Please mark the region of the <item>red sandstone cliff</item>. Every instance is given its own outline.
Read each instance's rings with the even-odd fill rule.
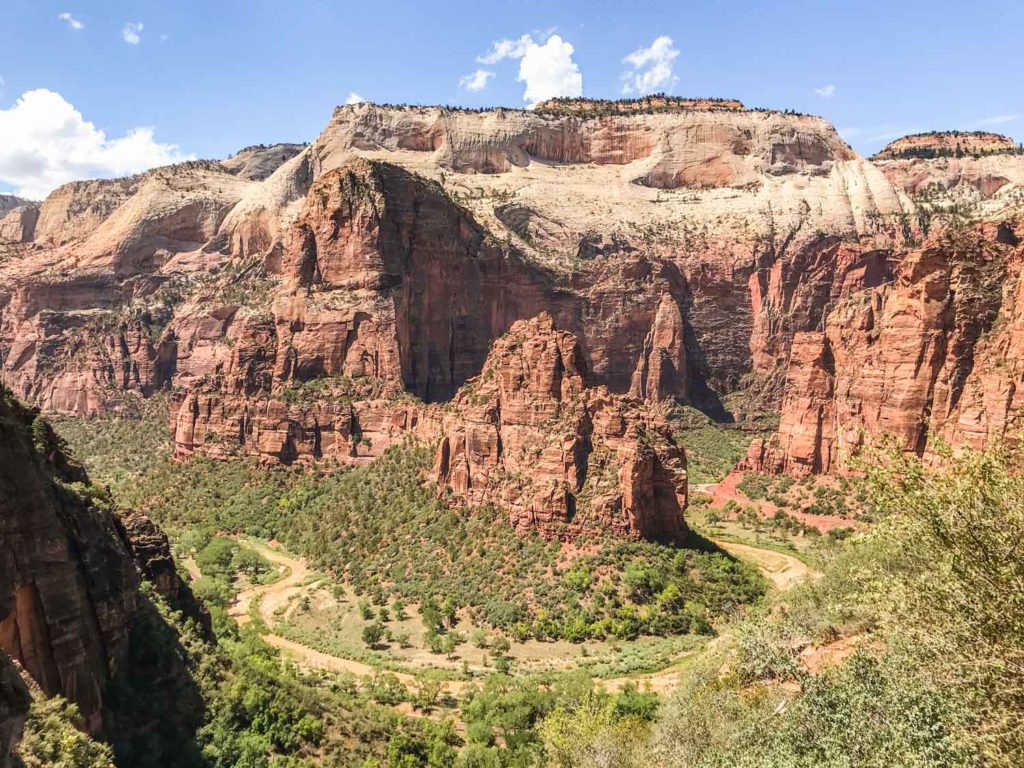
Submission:
[[[819,118],[675,101],[663,104],[561,104],[539,112],[359,106],[339,108],[319,138],[309,146],[251,148],[222,163],[189,163],[121,180],[67,184],[42,204],[32,242],[0,245],[0,375],[18,394],[48,410],[85,415],[116,409],[125,394],[174,389],[172,420],[178,455],[251,453],[273,461],[368,461],[409,432],[434,440],[442,434],[441,419],[418,402],[444,402],[482,371],[491,345],[517,321],[548,312],[557,328],[574,334],[590,384],[650,402],[675,399],[724,417],[729,394],[755,387],[762,407],[782,406],[788,440],[809,442],[793,450],[767,447],[757,466],[833,467],[834,426],[843,377],[832,373],[839,324],[864,320],[850,308],[867,290],[886,297],[918,270],[906,243],[920,238],[931,214],[908,175],[926,173],[982,195],[987,206],[1012,206],[1016,182],[996,187],[943,163],[997,162],[984,173],[1013,177],[1014,154],[863,161]],[[1003,397],[997,378],[966,386],[964,362],[955,362],[949,407],[965,425],[1000,421],[989,398]],[[857,417],[869,431],[896,425],[910,441],[919,395],[897,396],[886,386],[886,418]],[[909,345],[976,345],[941,319],[921,316]],[[885,361],[852,353],[848,365],[871,368]]]
[[[537,529],[547,536],[570,537],[592,526],[651,539],[676,540],[686,531],[683,516],[687,495],[685,453],[652,411],[631,400],[609,394],[605,388],[588,389],[585,385],[586,372],[581,348],[573,334],[555,329],[551,316],[543,314],[533,320],[517,322],[494,346],[480,376],[467,383],[457,395],[443,421],[434,472],[437,482],[460,499],[473,504],[493,503],[508,511],[513,527],[523,531]]]
[[[954,224],[933,234],[926,244],[902,258],[892,283],[850,294],[831,310],[821,330],[798,334],[791,349],[779,432],[770,442],[754,441],[745,466],[768,471],[784,471],[799,475],[842,469],[842,462],[882,435],[891,436],[902,449],[923,456],[936,436],[953,445],[980,446],[1018,430],[1021,404],[1016,395],[1024,365],[1018,340],[1024,254],[1014,227],[1005,224],[967,228]]]

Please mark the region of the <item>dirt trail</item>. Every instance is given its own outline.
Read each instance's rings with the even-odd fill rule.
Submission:
[[[288,557],[280,551],[264,545],[246,540],[246,546],[254,550],[274,564],[285,567],[288,572],[285,576],[272,584],[252,586],[239,592],[236,601],[229,607],[228,614],[234,618],[242,627],[251,621],[250,606],[255,599],[260,598],[260,612],[268,628],[274,625],[274,613],[280,607],[287,604],[290,599],[303,591],[303,583],[310,574],[306,560]]]
[[[338,672],[347,672],[360,677],[373,677],[379,670],[368,664],[322,652],[273,633],[278,609],[288,605],[291,600],[306,591],[307,587],[304,583],[311,574],[306,559],[289,557],[277,549],[251,541],[246,541],[246,545],[256,551],[271,562],[289,569],[288,575],[272,584],[251,587],[240,591],[235,602],[227,611],[242,627],[251,620],[250,610],[253,600],[259,598],[259,610],[265,624],[272,631],[262,637],[268,643],[287,652],[299,664],[312,668]],[[455,696],[459,695],[469,683],[462,681],[445,681],[442,685],[442,692]],[[392,672],[404,685],[417,688],[420,682],[412,675],[399,672]]]
[[[727,552],[738,558],[751,562],[781,591],[785,591],[791,588],[798,582],[808,576],[811,572],[808,566],[797,557],[772,550],[764,549],[744,544],[715,540],[716,544]]]
[[[276,611],[304,592],[311,572],[304,558],[293,558],[270,546],[246,540],[246,546],[251,547],[272,563],[285,567],[289,572],[273,584],[254,586],[241,590],[235,602],[229,609],[229,613],[242,626],[251,620],[250,609],[254,600],[259,599],[260,614],[271,633],[262,636],[268,643],[286,652],[298,663],[309,668],[348,673],[361,677],[373,677],[379,671],[369,664],[325,653],[273,633],[276,622]],[[808,566],[796,557],[744,544],[716,541],[718,545],[731,554],[754,563],[779,590],[787,590],[811,572]],[[668,668],[654,673],[629,675],[594,682],[609,692],[616,692],[628,683],[637,683],[641,689],[663,694],[670,692],[678,685],[678,675],[685,660],[701,651],[697,650],[681,654]],[[470,683],[462,681],[445,681],[442,686],[442,693],[455,697],[459,696]],[[417,688],[419,683],[416,677],[407,673],[393,672],[405,686]],[[185,564],[191,576],[198,579],[199,570],[189,558]]]

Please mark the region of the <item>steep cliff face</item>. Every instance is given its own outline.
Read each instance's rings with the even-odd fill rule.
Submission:
[[[936,435],[955,445],[979,445],[1008,433],[1018,422],[1020,405],[1016,397],[1021,361],[1014,331],[1018,320],[1022,252],[1012,226],[967,228],[952,227],[936,233],[923,247],[907,254],[898,265],[894,282],[848,295],[830,311],[821,330],[797,334],[789,361],[779,434],[770,442],[754,441],[745,465],[756,469],[804,474],[842,470],[842,462],[882,435],[891,436],[902,450],[924,455]]]
[[[685,453],[651,411],[638,403],[609,394],[605,388],[589,389],[584,384],[586,373],[581,347],[573,334],[555,329],[551,316],[543,314],[533,320],[517,322],[494,346],[480,376],[463,386],[443,420],[434,473],[438,484],[449,489],[456,497],[473,504],[493,503],[508,511],[513,526],[522,531],[539,530],[544,536],[569,538],[592,526],[651,539],[676,540],[686,531],[683,516],[687,494]]]
[[[342,107],[314,144],[250,148],[223,162],[192,162],[120,180],[69,183],[43,202],[32,245],[9,246],[10,257],[0,258],[0,356],[3,380],[22,397],[51,411],[86,415],[116,409],[124,393],[203,384],[223,394],[267,392],[277,384],[340,376],[377,378],[429,401],[447,399],[482,366],[489,344],[516,320],[547,311],[579,338],[593,378],[614,392],[687,398],[720,411],[722,396],[740,386],[747,374],[771,372],[770,350],[786,349],[793,332],[768,298],[751,294],[751,275],[803,249],[821,251],[822,231],[885,248],[900,237],[905,204],[878,170],[857,156],[818,118],[743,110],[739,104],[674,99],[661,103],[560,102],[547,110],[471,112],[436,108]]]
[[[191,391],[175,398],[172,418],[178,455],[200,451],[223,456],[241,450],[284,461],[314,458],[356,460],[375,457],[406,430],[429,436],[437,434],[430,411],[396,403],[396,397],[411,394],[423,402],[448,401],[463,382],[480,373],[492,342],[518,319],[547,311],[579,336],[597,381],[624,393],[636,377],[651,397],[685,396],[688,387],[684,334],[685,281],[673,264],[629,250],[594,257],[590,269],[559,286],[551,271],[531,261],[508,243],[497,242],[439,187],[390,164],[358,160],[317,180],[270,271],[267,306],[220,305],[206,295],[179,310],[165,338],[174,338],[176,380]]]
[[[144,608],[137,565],[127,542],[135,540],[126,534],[141,528],[137,519],[126,527],[118,522],[102,492],[90,486],[84,471],[63,454],[61,444],[46,422],[16,403],[6,390],[0,390],[0,575],[0,648],[12,657],[47,695],[61,694],[78,705],[90,732],[102,731],[108,714],[107,690],[112,683],[132,673],[130,661],[134,622]],[[166,572],[158,581],[158,587],[183,594],[187,588]],[[165,539],[149,549],[147,561],[170,557]],[[5,685],[0,701],[10,698],[11,686]],[[158,710],[159,687],[154,688],[154,711]]]

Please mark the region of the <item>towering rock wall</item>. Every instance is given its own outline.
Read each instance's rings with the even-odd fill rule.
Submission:
[[[712,408],[749,373],[768,365],[762,348],[785,347],[793,332],[764,314],[750,294],[750,274],[820,240],[820,232],[891,243],[904,205],[883,176],[846,146],[827,123],[817,118],[742,110],[738,104],[676,101],[666,105],[560,104],[548,111],[497,110],[481,113],[433,108],[343,107],[313,144],[250,148],[223,162],[192,162],[120,180],[77,182],[58,189],[42,204],[32,245],[0,244],[0,356],[3,380],[21,396],[54,412],[89,414],[115,409],[123,392],[185,387],[231,363],[223,344],[238,341],[255,354],[265,354],[263,337],[273,335],[274,360],[279,380],[360,373],[396,382],[426,401],[449,398],[463,381],[479,372],[489,344],[515,320],[548,311],[579,337],[593,377],[614,391],[689,398]],[[361,158],[385,162],[372,173],[357,168]],[[454,286],[453,296],[440,296],[439,284]],[[677,335],[667,350],[658,334]],[[248,295],[259,282],[263,297]]]
[[[1013,433],[1019,428],[1021,403],[1016,395],[1024,365],[1017,336],[1021,307],[1021,264],[1024,257],[1014,225],[969,227],[953,226],[934,233],[926,245],[904,256],[891,283],[849,294],[830,311],[821,330],[798,334],[791,350],[779,432],[770,442],[755,441],[745,462],[748,468],[803,474],[843,470],[843,462],[883,435],[893,438],[900,449],[924,456],[937,436],[954,445],[980,446]]]
[[[145,604],[139,592],[139,570],[131,550],[148,551],[147,562],[170,556],[165,539],[145,548],[133,532],[155,529],[134,515],[127,527],[115,517],[101,491],[90,486],[83,470],[65,456],[58,438],[43,420],[15,402],[8,391],[0,389],[0,649],[0,663],[0,721],[11,718],[19,695],[7,655],[18,662],[22,670],[48,695],[60,694],[77,704],[91,733],[101,732],[106,724],[108,687],[131,672],[130,659],[134,624]],[[174,575],[165,572],[156,583],[159,590],[183,596],[189,591]],[[159,681],[152,680],[153,712],[161,712]],[[0,738],[10,742],[11,727],[0,723]],[[178,604],[182,609],[197,610],[197,604]],[[168,668],[165,674],[177,674],[180,670]]]

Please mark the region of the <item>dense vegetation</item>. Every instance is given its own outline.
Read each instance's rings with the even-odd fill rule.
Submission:
[[[677,407],[669,414],[674,431],[674,438],[686,449],[688,478],[690,484],[716,483],[723,479],[744,455],[754,433],[749,433],[735,426],[716,422],[704,414],[690,407]]]
[[[870,532],[850,538],[837,548],[820,581],[805,583],[770,607],[739,622],[722,647],[688,672],[684,686],[663,709],[653,730],[594,725],[588,712],[574,712],[542,728],[555,766],[593,766],[595,754],[615,754],[615,766],[819,766],[1019,766],[1024,746],[1024,561],[1017,552],[1024,533],[1024,487],[1019,456],[999,448],[928,467],[895,451],[866,465],[868,500],[880,521]]]
[[[156,462],[140,480],[122,490],[122,503],[144,509],[170,528],[239,531],[266,539],[278,539],[308,556],[317,567],[334,574],[379,605],[391,597],[422,603],[430,600],[518,638],[562,638],[578,641],[611,637],[630,639],[642,634],[707,633],[713,620],[759,598],[764,584],[755,570],[694,539],[702,549],[681,549],[637,541],[595,537],[567,564],[558,543],[517,535],[497,509],[453,510],[420,482],[430,457],[428,449],[412,443],[393,449],[371,466],[347,470],[271,470],[246,461],[224,462],[195,459],[184,465],[168,461]]]

